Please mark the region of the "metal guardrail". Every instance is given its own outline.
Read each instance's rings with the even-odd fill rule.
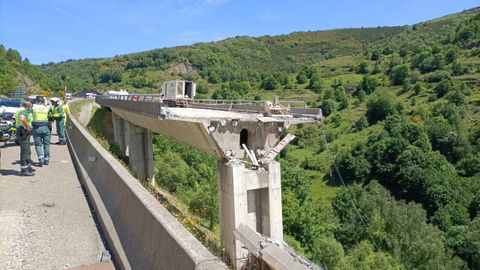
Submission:
[[[138,101],[145,102],[163,102],[163,97],[159,94],[131,94],[127,95],[108,95],[96,96],[96,99],[103,100],[107,99],[110,100]],[[227,100],[205,99],[192,99],[189,104],[208,105],[248,105],[263,106],[270,101],[260,100]],[[282,105],[289,108],[292,107],[300,107],[307,108],[307,105],[305,101],[277,101]]]
[[[139,95],[104,95],[96,96],[95,100],[115,100],[130,101],[151,102],[157,102],[161,103],[162,101],[162,96],[159,94],[143,94]]]

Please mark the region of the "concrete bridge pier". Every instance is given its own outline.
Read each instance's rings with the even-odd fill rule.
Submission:
[[[152,135],[151,131],[133,124],[125,120],[116,114],[112,112],[112,123],[115,143],[119,146],[120,150],[124,155],[129,157],[129,167],[132,171],[135,177],[140,180],[151,180],[154,185],[154,175]]]
[[[262,168],[247,169],[243,163],[232,161],[218,161],[218,165],[219,206],[220,210],[221,234],[222,243],[231,259],[235,269],[241,269],[248,256],[248,250],[242,248],[242,243],[236,239],[233,233],[238,226],[243,223],[253,228],[258,232],[280,242],[283,241],[281,192],[280,164],[275,161],[271,161]]]
[[[127,121],[123,121],[125,126],[124,133],[125,142],[124,147],[126,155],[129,157],[129,167],[136,178],[142,181],[148,180],[154,182],[154,173],[152,135],[151,131],[135,125]]]
[[[114,113],[112,113],[112,122],[114,134],[114,140],[115,142],[119,147],[123,155],[127,155],[126,151],[125,132],[125,122],[123,118]]]

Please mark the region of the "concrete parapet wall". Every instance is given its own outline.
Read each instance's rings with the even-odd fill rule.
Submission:
[[[66,129],[69,141],[69,147],[78,173],[87,190],[109,244],[119,268],[125,269],[226,269],[226,267],[218,258],[214,256],[177,221],[138,181],[74,119],[69,119]]]

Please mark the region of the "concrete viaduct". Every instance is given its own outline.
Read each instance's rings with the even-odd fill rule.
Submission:
[[[72,197],[78,181],[71,181],[76,175],[85,191],[98,227],[112,257],[116,269],[228,269],[227,265],[212,254],[165,209],[143,184],[150,183],[155,184],[153,166],[152,131],[190,145],[217,157],[220,222],[222,244],[234,269],[244,269],[247,261],[256,260],[258,269],[321,269],[298,256],[283,243],[280,164],[273,159],[294,136],[285,132],[290,125],[317,121],[321,116],[319,110],[291,109],[278,114],[276,105],[265,111],[251,105],[217,104],[213,110],[205,107],[205,104],[197,104],[189,108],[165,107],[161,104],[159,96],[151,95],[131,96],[98,96],[95,102],[84,103],[75,118],[70,115],[66,128],[68,139],[68,148],[56,148],[59,156],[63,155],[65,160],[55,163],[58,168],[68,168],[70,156],[73,166],[67,180],[66,171],[38,170],[39,175],[45,174],[38,181],[45,185],[45,191],[51,187],[62,190],[47,178],[59,178],[58,183],[71,183],[61,198],[65,204],[64,208],[77,218],[74,210],[68,210],[68,196]],[[102,146],[84,127],[90,121],[91,106],[101,106],[112,111],[112,122],[115,141],[129,158],[129,169],[125,167]],[[75,226],[65,225],[65,221],[58,220],[59,233],[68,237],[67,230],[76,230]],[[83,193],[77,188],[75,200],[80,201]],[[9,185],[11,178],[2,178],[1,185]],[[100,239],[91,232],[93,245]],[[76,228],[91,226],[92,220]],[[18,182],[23,187],[34,188],[24,182]],[[2,174],[15,172],[3,169]],[[33,209],[38,208],[33,200]],[[76,233],[80,239],[83,233]],[[85,216],[88,207],[84,206]]]

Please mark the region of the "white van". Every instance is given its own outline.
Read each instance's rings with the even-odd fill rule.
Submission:
[[[95,99],[96,95],[95,93],[86,93],[85,98],[86,99]]]

